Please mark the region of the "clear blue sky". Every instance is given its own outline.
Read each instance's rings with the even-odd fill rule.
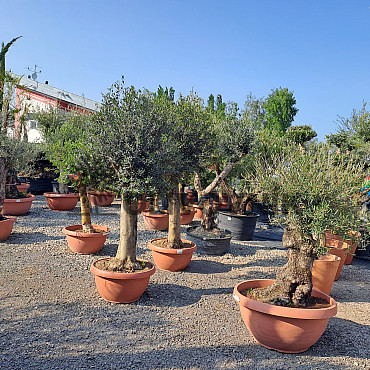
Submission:
[[[299,111],[294,121],[294,125],[309,124],[317,131],[320,141],[328,134],[335,132],[337,115],[348,117],[354,108],[360,110],[363,100],[370,102],[370,0],[212,0],[99,0],[0,0],[0,41],[8,42],[14,37],[22,35],[7,54],[7,68],[18,74],[28,74],[27,66],[40,65],[42,72],[37,79],[41,82],[48,80],[50,85],[99,101],[103,92],[124,74],[127,84],[155,91],[159,85],[174,87],[177,93],[187,94],[193,88],[205,101],[210,94],[221,94],[224,101],[236,101],[241,107],[250,92],[257,97],[266,97],[273,88],[285,87],[294,93]]]

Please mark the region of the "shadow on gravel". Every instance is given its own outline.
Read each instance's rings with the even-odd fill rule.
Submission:
[[[29,241],[32,243],[36,241],[39,242],[43,242],[51,240],[58,240],[65,239],[65,238],[64,234],[59,236],[52,236],[39,232],[31,232],[29,233],[25,232],[20,233],[22,234],[17,234],[16,232],[10,236],[6,241],[7,244],[18,244],[23,243]]]
[[[206,260],[192,260],[188,267],[186,268],[185,272],[190,273],[205,274],[209,274],[226,273],[232,270],[233,268],[238,267],[245,267],[248,265],[246,264],[224,264],[219,262]]]
[[[190,306],[198,302],[204,295],[215,295],[226,294],[231,296],[234,288],[219,288],[197,289],[193,289],[188,287],[175,284],[149,284],[148,287],[138,302],[139,305],[159,307],[185,307]]]

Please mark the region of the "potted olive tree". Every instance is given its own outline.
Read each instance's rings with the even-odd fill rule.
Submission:
[[[208,143],[206,133],[210,122],[209,115],[203,108],[201,99],[196,94],[192,93],[187,96],[180,96],[176,102],[166,96],[156,96],[156,103],[165,113],[167,124],[169,128],[164,138],[162,166],[165,168],[163,177],[165,181],[168,204],[169,221],[167,238],[160,238],[152,240],[148,245],[152,250],[155,263],[159,268],[172,271],[184,270],[190,262],[193,253],[196,249],[196,245],[190,241],[181,239],[181,196],[179,184],[183,175],[199,167],[199,163],[206,154]]]
[[[114,173],[111,166],[107,166],[105,161],[93,150],[87,145],[89,132],[85,129],[87,128],[89,116],[84,114],[70,114],[67,120],[58,127],[54,129],[52,137],[49,137],[46,143],[46,151],[50,159],[55,166],[60,169],[60,178],[63,183],[74,180],[78,193],[67,194],[49,193],[44,194],[47,198],[50,208],[55,209],[64,210],[73,209],[79,198],[81,210],[81,224],[67,226],[62,230],[66,235],[68,244],[72,251],[79,253],[86,254],[96,253],[102,248],[109,233],[109,229],[105,226],[97,225],[92,225],[90,206],[87,195],[87,185],[95,187],[103,185],[107,186],[106,179]],[[71,201],[71,206],[65,205],[69,200]],[[55,202],[62,202],[59,204]]]
[[[349,220],[358,210],[357,202],[354,198],[363,177],[363,168],[344,155],[335,155],[324,145],[316,145],[308,152],[291,148],[290,152],[277,158],[269,165],[256,163],[260,169],[264,168],[264,171],[256,171],[256,185],[268,192],[271,202],[276,205],[275,213],[276,221],[285,227],[283,245],[288,248],[290,257],[287,264],[278,271],[275,280],[252,280],[239,283],[234,290],[234,297],[239,303],[242,315],[246,325],[258,342],[264,346],[283,352],[303,352],[316,342],[325,330],[329,318],[336,314],[336,303],[331,297],[313,288],[311,272],[314,260],[325,248],[325,231],[330,230],[337,223],[338,215],[347,215]],[[312,305],[319,308],[306,309]],[[284,215],[279,210],[284,209]]]
[[[153,95],[147,91],[136,90],[133,86],[125,88],[123,81],[115,83],[103,97],[103,101],[100,110],[92,119],[86,128],[89,134],[88,144],[96,154],[105,160],[107,166],[113,169],[113,173],[109,178],[111,189],[121,196],[120,229],[120,240],[115,258],[105,258],[94,262],[91,267],[99,292],[105,300],[112,302],[128,303],[139,299],[145,290],[151,276],[156,269],[150,262],[141,260],[136,257],[138,206],[138,201],[144,193],[150,193],[154,190],[163,188],[162,142],[167,130],[166,121],[163,117],[164,113],[156,103]]]

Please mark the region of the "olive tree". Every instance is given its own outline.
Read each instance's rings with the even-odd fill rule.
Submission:
[[[305,307],[311,294],[312,286],[312,264],[318,253],[323,248],[325,231],[342,229],[348,232],[356,229],[359,218],[359,206],[356,196],[359,192],[360,185],[364,177],[363,167],[344,154],[332,153],[326,145],[318,145],[311,150],[303,151],[293,147],[288,151],[275,157],[273,161],[267,164],[257,162],[257,168],[255,182],[260,189],[267,192],[271,203],[276,205],[275,214],[275,221],[285,227],[283,238],[283,245],[290,250],[290,257],[288,263],[276,274],[276,283],[265,289],[257,289],[252,292],[253,297],[262,301],[282,305],[301,307]],[[281,213],[282,208],[285,213]]]
[[[121,195],[120,228],[120,240],[115,259],[111,259],[109,269],[115,271],[130,271],[143,268],[143,264],[136,259],[137,232],[137,210],[138,200],[144,193],[165,188],[163,176],[164,168],[162,162],[163,155],[162,144],[167,129],[164,109],[161,105],[156,104],[154,95],[147,91],[136,90],[133,86],[125,87],[123,80],[114,84],[103,97],[102,105],[98,113],[92,117],[86,129],[89,133],[88,144],[93,152],[102,158],[113,171],[109,178],[110,188]]]

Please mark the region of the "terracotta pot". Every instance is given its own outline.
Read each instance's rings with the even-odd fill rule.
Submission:
[[[334,316],[337,312],[337,305],[334,299],[323,293],[316,290],[312,290],[312,296],[319,297],[325,299],[330,303],[330,307],[317,309],[293,308],[273,305],[256,301],[248,298],[241,294],[240,292],[246,289],[261,287],[265,287],[273,284],[274,280],[247,280],[235,286],[233,297],[239,304],[240,310],[245,324],[250,332],[258,343],[267,348],[286,353],[298,353],[303,352],[310,348],[322,335],[327,325],[329,318]]]
[[[92,225],[94,229],[104,230],[104,232],[92,233],[88,233],[78,232],[75,230],[81,230],[83,225],[72,225],[66,227],[62,230],[66,237],[68,245],[73,252],[81,254],[91,254],[96,253],[101,250],[103,246],[110,231],[110,230],[107,226]]]
[[[25,193],[27,192],[27,190],[30,186],[31,185],[26,183],[22,183],[17,185],[16,184],[18,191]]]
[[[149,208],[149,206],[150,202],[143,200],[138,200],[138,212],[140,213]]]
[[[329,296],[337,273],[341,258],[335,255],[330,254],[326,254],[319,257],[319,259],[314,261],[312,271],[312,278],[313,288],[326,294]]]
[[[341,272],[344,265],[345,260],[348,253],[348,249],[344,248],[331,248],[329,251],[330,254],[335,255],[341,258],[337,271],[335,278],[335,280],[336,282],[339,278]]]
[[[181,241],[191,244],[191,248],[175,249],[171,249],[159,247],[152,243],[156,240],[163,240],[168,238],[158,238],[150,241],[149,243],[149,247],[152,251],[152,255],[155,263],[158,268],[162,270],[173,271],[181,271],[185,269],[189,264],[191,260],[193,252],[195,252],[197,248],[195,243],[184,240]]]
[[[348,253],[345,260],[344,264],[347,265],[351,264],[353,259],[353,255],[357,249],[359,241],[360,237],[361,239],[361,234],[358,232],[356,232],[354,233],[357,238],[358,239],[352,240],[344,240],[343,243],[343,247],[348,249]]]
[[[95,280],[98,291],[103,299],[109,302],[118,303],[129,303],[138,300],[142,295],[146,289],[149,282],[150,276],[154,274],[156,268],[152,265],[151,269],[146,271],[131,273],[110,272],[110,271],[101,270],[95,267],[96,260],[91,266],[90,270],[95,276]]]
[[[88,191],[88,196],[90,203],[94,206],[98,206],[103,207],[108,206],[112,203],[115,198],[115,194],[111,192],[107,191],[106,192]]]
[[[180,213],[181,217],[181,225],[186,225],[190,224],[193,220],[194,216],[196,212],[195,210],[185,210]]]
[[[24,215],[30,210],[33,200],[35,200],[35,196],[31,194],[28,194],[26,198],[12,199],[4,199],[4,202],[2,210],[2,215],[10,215],[19,216]]]
[[[60,194],[52,192],[47,192],[49,193],[44,193],[48,205],[51,210],[60,211],[70,211],[74,209],[77,204],[79,200],[79,193]]]
[[[169,214],[167,213],[162,213],[154,214],[153,211],[145,211],[141,214],[143,214],[144,221],[148,229],[155,230],[161,230],[159,231],[167,230],[169,225]]]
[[[9,217],[1,221],[0,222],[0,241],[5,240],[9,237],[12,232],[12,231],[15,221],[18,220],[14,217]]]
[[[333,235],[330,231],[326,231],[325,234],[325,246],[327,247],[342,248],[343,239],[341,236],[334,234]]]
[[[203,219],[203,207],[201,207],[196,204],[191,204],[191,205],[196,212],[195,213],[194,218],[199,219]]]

